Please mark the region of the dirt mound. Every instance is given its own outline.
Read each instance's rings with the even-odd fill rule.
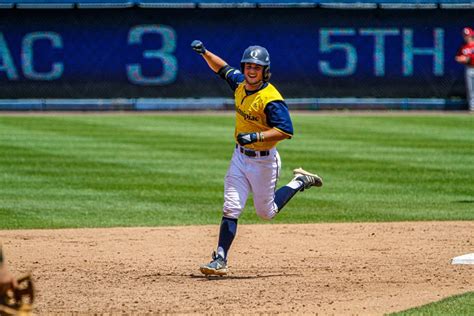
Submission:
[[[10,268],[17,275],[31,271],[36,282],[37,296],[35,312],[41,314],[59,312],[104,313],[256,313],[380,314],[407,309],[452,295],[474,290],[474,265],[450,265],[451,258],[474,250],[474,222],[405,222],[399,223],[277,225],[240,225],[229,259],[230,276],[208,279],[199,274],[198,266],[209,261],[211,252],[217,241],[218,226],[177,227],[1,231],[0,236]]]

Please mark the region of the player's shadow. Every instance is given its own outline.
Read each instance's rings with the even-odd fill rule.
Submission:
[[[240,275],[236,274],[221,276],[214,275],[210,275],[206,276],[201,274],[187,274],[179,273],[168,272],[164,273],[155,273],[151,274],[143,275],[136,279],[152,279],[176,277],[181,278],[186,278],[195,279],[201,281],[212,281],[235,280],[246,280],[267,278],[278,277],[287,277],[302,276],[301,274],[297,274],[293,273],[290,274],[286,273],[275,273],[248,275]]]
[[[208,276],[202,275],[196,275],[192,274],[188,277],[195,279],[202,281],[214,281],[235,280],[257,279],[265,278],[280,277],[293,276],[291,277],[297,276],[301,276],[301,274],[300,274],[275,273],[277,274],[269,274],[247,275],[227,275],[223,276],[209,275]]]

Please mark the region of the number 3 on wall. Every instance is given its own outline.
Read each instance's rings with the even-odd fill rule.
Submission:
[[[127,65],[127,76],[129,81],[135,84],[144,85],[164,85],[169,84],[175,81],[178,67],[176,57],[172,54],[176,48],[176,34],[173,28],[163,25],[156,24],[158,25],[139,25],[131,28],[128,35],[128,44],[142,44],[142,36],[145,34],[157,34],[161,36],[162,40],[162,47],[159,49],[143,51],[143,57],[146,59],[157,59],[161,61],[162,65],[162,72],[160,76],[149,77],[143,75],[141,64],[131,64]]]

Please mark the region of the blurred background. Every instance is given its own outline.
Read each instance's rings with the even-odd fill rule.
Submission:
[[[243,2],[232,0],[223,1],[201,0],[133,1],[119,0],[99,1],[37,0],[0,0],[0,110],[166,110],[233,109],[233,95],[226,83],[211,72],[203,60],[190,49],[191,40],[200,39],[209,50],[220,56],[234,67],[238,67],[244,49],[255,44],[267,47],[271,57],[272,82],[278,87],[292,109],[352,109],[467,110],[464,67],[454,61],[454,55],[463,42],[462,28],[473,25],[474,2],[470,0],[254,0]]]

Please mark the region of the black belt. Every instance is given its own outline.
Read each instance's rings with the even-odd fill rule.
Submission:
[[[236,143],[236,148],[239,148],[240,152],[247,156],[251,157],[255,157],[259,156],[261,157],[265,156],[269,156],[270,152],[271,151],[256,151],[248,149],[243,148],[245,147],[238,146]]]

